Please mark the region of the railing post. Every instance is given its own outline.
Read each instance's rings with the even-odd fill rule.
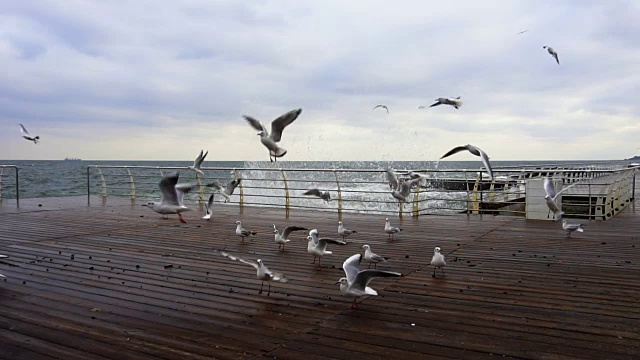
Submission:
[[[199,191],[199,205],[200,211],[202,211],[204,207],[204,196],[203,187],[199,173],[196,173],[196,178],[198,183]]]
[[[464,169],[465,183],[465,184],[467,191],[467,215],[470,215],[471,213],[471,206],[470,208],[471,197],[468,180],[466,169]]]
[[[19,180],[19,169],[16,165],[15,169],[16,183],[16,204],[19,209],[20,203],[20,199]]]
[[[241,214],[243,213],[244,207],[243,205],[244,201],[244,196],[243,185],[244,181],[241,181],[239,185],[239,209]]]
[[[338,198],[338,214],[339,220],[342,220],[342,203],[341,188],[340,183],[337,172],[334,168],[334,173],[336,181],[337,186]]]
[[[88,165],[87,168],[86,174],[87,180],[87,206],[90,206],[90,168]]]
[[[0,204],[2,204],[2,180],[5,167],[4,169],[4,167],[0,167]]]
[[[417,189],[414,189],[414,193],[413,212],[413,217],[418,217],[419,215],[419,195],[421,187],[419,182]]]
[[[129,175],[129,179],[131,186],[131,196],[130,194],[131,200],[131,204],[134,205],[135,203],[136,194],[135,190],[136,190],[135,186],[135,182],[133,177],[128,167],[127,169],[126,167],[127,173]]]
[[[289,209],[290,203],[290,197],[288,187],[288,183],[283,169],[280,169],[283,180],[285,193],[285,215],[288,220],[289,216],[289,212],[290,208]]]
[[[100,176],[101,178],[101,186],[102,204],[104,205],[106,204],[107,194],[107,188],[106,181],[102,172],[100,168],[97,168]]]

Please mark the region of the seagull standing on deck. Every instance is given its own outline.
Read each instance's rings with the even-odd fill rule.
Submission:
[[[377,108],[382,108],[386,110],[387,114],[389,114],[389,110],[387,106],[386,105],[378,104],[380,105],[376,105],[372,110],[375,110]]]
[[[270,281],[276,281],[284,283],[288,281],[284,275],[280,273],[275,273],[271,271],[266,267],[261,259],[257,259],[256,263],[249,261],[243,259],[229,254],[223,251],[218,252],[223,256],[229,259],[253,266],[256,270],[256,275],[258,279],[262,281],[260,289],[258,293],[261,294],[263,290],[263,285],[266,280],[268,283],[268,291],[267,296],[270,296]]]
[[[181,223],[186,223],[181,214],[183,212],[189,211],[191,210],[184,205],[184,194],[189,192],[194,188],[198,186],[197,184],[177,184],[179,176],[176,172],[175,174],[166,176],[160,181],[159,186],[163,196],[161,202],[151,202],[141,205],[150,208],[154,211],[162,215],[177,214]]]
[[[385,221],[385,229],[384,227],[385,232],[389,235],[389,240],[395,239],[395,234],[401,232],[402,230],[401,228],[397,227],[392,227],[388,218],[386,218]]]
[[[35,143],[33,144],[38,144],[40,137],[38,136],[31,136],[30,134],[25,127],[21,124],[19,124],[22,135],[23,138],[29,141],[33,141]]]
[[[244,245],[244,239],[247,237],[254,236],[258,233],[254,231],[250,231],[243,228],[242,225],[241,221],[236,221],[236,225],[237,225],[235,233],[242,238],[242,242]]]
[[[584,232],[583,226],[584,228],[586,225],[578,223],[571,224],[566,221],[567,220],[562,220],[562,227],[566,232],[567,230],[567,238],[571,238],[571,233],[576,232]]]
[[[279,157],[283,157],[287,152],[287,150],[278,146],[277,144],[281,139],[283,130],[289,125],[296,120],[302,111],[302,109],[295,109],[284,114],[271,122],[271,134],[267,133],[267,128],[259,121],[249,116],[245,115],[243,116],[248,123],[255,129],[259,131],[258,134],[262,143],[269,151],[270,162],[275,162]]]
[[[440,159],[442,159],[462,151],[466,150],[475,155],[481,157],[482,161],[491,180],[495,179],[494,178],[492,169],[490,164],[488,155],[481,149],[473,145],[467,144],[468,145],[459,146],[454,148],[441,157]]]
[[[208,150],[205,154],[201,149],[201,151],[199,155],[195,160],[193,165],[188,167],[189,170],[192,170],[198,174],[203,175],[205,174],[201,171],[201,166],[204,160],[208,154]]]
[[[435,100],[436,102],[428,107],[433,107],[441,105],[449,105],[457,109],[462,106],[463,103],[460,96],[456,98],[439,98]]]
[[[434,266],[434,271],[432,277],[436,278],[436,268],[440,268],[443,276],[444,276],[444,271],[443,269],[446,265],[445,256],[441,254],[441,250],[439,247],[435,247],[434,250],[434,254],[431,261],[431,265]]]
[[[318,267],[321,271],[321,257],[325,255],[330,255],[333,253],[330,251],[326,251],[326,248],[329,243],[340,245],[346,245],[346,242],[337,239],[325,238],[319,238],[319,234],[317,229],[314,229],[309,232],[308,241],[308,245],[307,252],[312,255],[314,255],[314,259],[312,263],[313,265],[318,258]]]
[[[281,234],[278,230],[275,224],[273,224],[274,231],[274,239],[277,244],[281,250],[285,250],[285,244],[290,241],[288,238],[290,234],[294,231],[300,231],[304,230],[305,232],[308,228],[291,225],[292,226],[287,226]]]
[[[381,256],[372,252],[370,246],[366,244],[362,246],[365,250],[364,260],[369,261],[369,265],[368,268],[370,268],[371,264],[374,264],[374,267],[377,268],[377,263],[382,262],[386,262],[390,258]]]
[[[354,233],[357,233],[357,231],[345,228],[342,221],[339,221],[338,224],[338,234],[341,235],[343,240],[346,241],[346,237]]]
[[[547,46],[543,46],[543,49],[546,49],[549,54],[555,59],[558,65],[560,65],[559,59],[558,57],[558,53],[552,48]]]
[[[354,297],[354,299],[349,309],[357,309],[358,304],[357,299],[362,296],[375,296],[379,294],[368,285],[374,278],[381,277],[401,277],[402,273],[374,269],[360,270],[358,266],[362,259],[362,254],[355,254],[350,257],[343,263],[343,267],[346,277],[341,278],[336,284],[340,284],[340,291],[342,295]]]

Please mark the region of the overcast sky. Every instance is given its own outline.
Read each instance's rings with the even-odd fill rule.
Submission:
[[[98,160],[190,160],[202,149],[209,150],[208,160],[268,160],[268,153],[242,115],[251,115],[268,125],[277,116],[292,109],[303,108],[302,114],[284,133],[281,144],[289,153],[282,160],[435,160],[456,145],[471,143],[484,149],[493,160],[622,159],[637,153],[640,146],[640,11],[639,1],[455,1],[287,1],[79,1],[5,1],[0,7],[0,159],[60,159],[67,156]],[[418,105],[430,105],[436,97],[462,97],[464,104],[459,110],[446,106],[419,110]],[[42,139],[38,146],[20,138],[19,122]],[[561,66],[542,48],[545,44],[557,50]],[[391,113],[372,109],[376,104],[387,104]],[[451,160],[478,159],[461,153]]]

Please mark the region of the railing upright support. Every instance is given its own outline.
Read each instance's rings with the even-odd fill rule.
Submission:
[[[107,187],[105,178],[100,168],[97,168],[100,176],[101,178],[101,186],[102,204],[104,205],[106,204],[107,196]]]
[[[196,178],[198,183],[199,191],[199,205],[200,211],[202,211],[204,207],[204,192],[202,182],[199,173],[196,173]]]
[[[16,204],[19,209],[20,203],[20,196],[19,177],[19,169],[17,166],[13,169],[15,169],[16,183]]]
[[[131,195],[130,193],[131,200],[131,204],[134,205],[135,204],[136,194],[135,182],[133,177],[129,169],[130,168],[126,168],[129,179],[131,186]]]
[[[280,169],[284,185],[285,195],[285,215],[287,219],[289,218],[290,204],[290,197],[289,192],[287,179],[285,173],[283,169]]]
[[[340,182],[338,176],[337,172],[334,168],[334,173],[336,181],[337,186],[338,198],[338,216],[339,220],[342,220],[342,198]]]
[[[87,166],[86,174],[87,182],[87,206],[90,206],[90,168],[91,167]]]

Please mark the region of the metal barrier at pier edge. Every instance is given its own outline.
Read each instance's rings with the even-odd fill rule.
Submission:
[[[14,184],[13,188],[15,192],[16,207],[20,207],[20,198],[19,175],[19,168],[15,165],[0,165],[0,203],[2,203],[3,197],[3,187],[5,182],[4,179],[8,177],[8,174],[5,174],[5,169],[14,169]]]

